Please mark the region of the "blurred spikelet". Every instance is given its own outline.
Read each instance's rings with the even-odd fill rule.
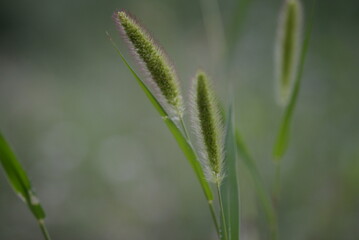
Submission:
[[[116,11],[113,16],[120,32],[123,37],[129,45],[130,49],[138,63],[142,66],[142,70],[146,77],[146,82],[152,90],[153,93],[163,106],[170,114],[182,117],[183,111],[183,107],[182,98],[176,73],[174,67],[169,62],[162,49],[158,46],[155,43],[151,36],[137,23],[138,22],[127,13],[123,11]]]
[[[193,84],[191,91],[191,114],[193,126],[199,144],[201,161],[208,181],[220,184],[223,179],[223,161],[224,157],[223,148],[223,125],[219,110],[218,105],[211,87],[206,75],[202,72],[198,72]]]
[[[286,105],[290,99],[293,89],[296,73],[298,69],[302,27],[302,7],[299,0],[285,0],[279,20],[275,53],[276,83],[276,88],[278,100],[281,105]]]

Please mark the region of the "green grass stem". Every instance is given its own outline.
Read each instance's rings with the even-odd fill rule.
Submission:
[[[279,162],[275,164],[275,179],[273,193],[273,202],[274,206],[277,210],[278,212],[278,207],[280,199],[281,181],[281,166],[280,162]]]
[[[220,230],[220,226],[218,222],[215,210],[213,203],[213,202],[211,199],[208,203],[212,219],[216,229],[216,232],[219,238],[220,238],[221,234]]]
[[[51,240],[51,238],[49,234],[44,221],[39,221],[38,224],[39,222],[39,226],[43,235],[45,240]]]
[[[213,200],[208,200],[208,204],[210,211],[213,222],[214,223],[217,235],[220,237],[220,228],[215,211],[213,203]],[[181,118],[180,121],[181,126],[183,129],[183,131],[187,139],[190,141],[190,138],[183,118]]]
[[[278,239],[278,230],[277,217],[269,196],[265,190],[263,182],[257,166],[246,145],[242,138],[240,133],[238,129],[237,129],[235,134],[236,138],[236,143],[239,155],[240,155],[249,171],[251,176],[254,183],[255,189],[261,205],[265,213],[266,218],[268,222],[271,235],[271,239],[274,240]]]
[[[217,181],[216,185],[218,197],[220,210],[221,222],[222,220],[222,225],[221,229],[220,234],[221,239],[225,240],[229,240],[228,238],[227,227],[225,215],[223,204],[223,202],[220,190],[220,183],[218,182]],[[222,234],[222,233],[224,233],[223,237]]]

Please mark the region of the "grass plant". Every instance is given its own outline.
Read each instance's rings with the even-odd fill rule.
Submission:
[[[190,110],[185,109],[179,81],[174,67],[169,61],[163,49],[159,47],[148,32],[127,11],[117,11],[112,15],[119,31],[141,73],[137,73],[108,33],[108,37],[121,59],[161,117],[180,147],[192,168],[206,199],[217,235],[220,240],[240,240],[240,191],[238,182],[241,180],[238,167],[239,159],[243,161],[250,173],[261,205],[266,217],[271,239],[275,240],[279,238],[278,214],[275,210],[275,205],[264,186],[261,175],[255,160],[249,150],[239,129],[241,125],[236,123],[234,109],[235,96],[232,89],[233,81],[227,80],[230,98],[226,106],[218,97],[205,71],[199,71],[194,79],[191,91]],[[302,75],[312,27],[313,18],[309,21],[303,44],[301,38],[303,9],[299,0],[284,0],[278,28],[275,56],[276,82],[278,97],[285,107],[283,116],[273,150],[273,155],[277,168],[277,178],[273,180],[277,186],[274,200],[279,197],[280,173],[280,163],[288,146],[290,125],[298,97]],[[26,204],[36,219],[43,234],[45,240],[51,240],[45,225],[45,213],[31,186],[29,179],[3,135],[0,132],[0,161],[10,184],[16,193]],[[216,26],[215,32],[226,33],[218,2],[211,0],[211,4],[207,6],[205,1],[201,1],[206,22],[208,36],[213,36],[211,26]],[[228,70],[228,64],[233,57],[233,50],[238,37],[238,32],[227,36],[222,36],[222,49],[226,54],[219,56],[219,61],[225,64],[222,69]],[[241,26],[237,19],[243,19],[245,12],[240,9],[235,17],[235,26]],[[188,113],[192,120],[189,127],[184,118]],[[245,0],[240,6],[248,6],[251,0]],[[195,134],[191,135],[186,129],[193,129]]]
[[[271,239],[279,239],[277,217],[274,205],[265,189],[257,166],[235,124],[231,106],[225,115],[230,118],[226,122],[225,131],[221,130],[217,106],[213,90],[209,83],[205,74],[200,71],[195,79],[192,90],[192,122],[199,144],[193,146],[185,124],[181,119],[181,132],[189,143],[195,153],[190,161],[193,167],[193,162],[201,162],[201,168],[193,168],[198,176],[206,176],[205,183],[199,177],[202,187],[206,186],[211,194],[207,199],[212,205],[213,196],[210,184],[214,185],[218,194],[217,207],[219,214],[214,213],[214,208],[209,208],[220,239],[239,239],[240,235],[239,210],[239,196],[237,162],[237,151],[249,170],[255,184],[255,188],[268,221]],[[289,140],[285,137],[289,130],[289,124],[297,97],[303,70],[305,55],[307,50],[311,27],[307,28],[306,38],[302,47],[300,41],[301,33],[302,9],[300,0],[286,0],[280,16],[280,20],[278,28],[278,39],[276,45],[276,57],[277,81],[278,93],[282,102],[289,101],[274,149],[274,156],[282,156]],[[217,4],[212,1],[211,5],[217,8],[203,7],[205,2],[201,2],[206,21],[210,15],[215,13],[217,21],[214,25],[213,20],[206,24],[209,37],[212,30],[207,26],[216,25],[215,31],[222,28],[222,21]],[[120,56],[142,87],[146,86],[146,82],[140,78],[130,66],[118,47],[113,43]],[[277,178],[273,181],[279,186],[280,168],[277,164]],[[226,141],[223,142],[222,135],[224,131]],[[228,105],[233,106],[233,99]],[[226,44],[226,40],[222,40],[222,44]],[[221,143],[225,151],[222,153]],[[121,11],[114,14],[121,15]],[[138,44],[139,48],[145,44]],[[162,101],[157,101],[160,106]],[[142,49],[136,49],[139,53]],[[229,59],[233,56],[228,54]],[[136,27],[142,28],[138,24]],[[146,88],[148,92],[152,91]],[[154,94],[150,95],[155,98]],[[222,39],[226,39],[224,35]]]

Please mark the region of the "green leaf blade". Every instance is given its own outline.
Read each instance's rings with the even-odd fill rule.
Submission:
[[[164,120],[166,124],[176,140],[178,144],[194,170],[197,177],[201,185],[207,200],[212,201],[213,199],[213,194],[211,189],[204,175],[203,171],[195,153],[192,146],[189,144],[187,140],[174,122],[168,118],[164,118]]]
[[[238,240],[240,232],[240,207],[239,203],[240,201],[238,181],[237,172],[237,158],[235,142],[234,129],[234,120],[232,106],[230,106],[228,113],[226,124],[225,154],[226,152],[225,161],[226,177],[225,177],[221,186],[221,193],[223,201],[224,214],[227,226],[228,240]]]
[[[32,189],[30,181],[20,163],[17,159],[10,146],[0,132],[0,161],[6,174],[9,183],[12,187],[17,195],[26,203],[36,219],[39,221],[42,221],[46,218],[45,213],[39,201],[35,195]]]
[[[27,193],[26,189],[30,189],[30,182],[20,164],[17,160],[16,157],[12,151],[10,147],[1,133],[0,134],[0,161],[4,169],[10,184],[16,193],[20,195],[23,200],[25,200],[27,195]]]

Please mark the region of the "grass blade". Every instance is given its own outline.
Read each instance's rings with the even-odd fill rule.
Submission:
[[[37,197],[32,189],[31,184],[24,170],[17,159],[11,148],[3,136],[0,131],[0,161],[6,174],[8,180],[15,192],[27,205],[34,216],[37,220],[44,235],[45,239],[50,239],[49,235],[47,232],[44,222],[45,217],[45,213]]]
[[[238,152],[240,157],[243,161],[249,171],[251,176],[254,183],[256,193],[259,198],[259,201],[264,211],[266,218],[268,222],[271,235],[271,239],[275,240],[278,236],[277,223],[277,219],[273,205],[272,205],[268,194],[265,190],[263,182],[257,166],[246,145],[242,138],[240,133],[237,128],[235,134],[236,140],[236,144]]]
[[[240,227],[239,214],[240,216],[239,200],[240,202],[239,194],[239,190],[237,174],[237,157],[235,144],[234,127],[233,129],[234,122],[233,109],[231,104],[228,113],[226,123],[226,128],[225,151],[225,163],[226,175],[221,186],[221,193],[223,201],[223,207],[226,225],[227,225],[228,240],[239,240]]]
[[[175,138],[181,149],[185,155],[196,174],[197,177],[203,190],[207,200],[209,201],[209,204],[212,204],[213,198],[213,194],[211,189],[208,183],[205,178],[201,167],[197,159],[197,157],[190,142],[187,139],[182,131],[174,121],[169,116],[165,110],[158,101],[141,79],[129,64],[124,56],[113,41],[109,34],[107,33],[108,37],[116,51],[126,66],[132,74],[141,88],[143,90],[150,101],[156,109],[164,121]]]
[[[298,97],[304,68],[305,58],[308,50],[311,33],[313,24],[314,14],[315,0],[313,3],[311,18],[307,27],[305,39],[302,46],[300,56],[300,60],[294,86],[293,92],[291,96],[290,101],[285,110],[283,118],[279,130],[274,147],[273,152],[274,161],[279,162],[285,153],[288,147],[289,141],[290,127],[291,121],[296,104]]]

